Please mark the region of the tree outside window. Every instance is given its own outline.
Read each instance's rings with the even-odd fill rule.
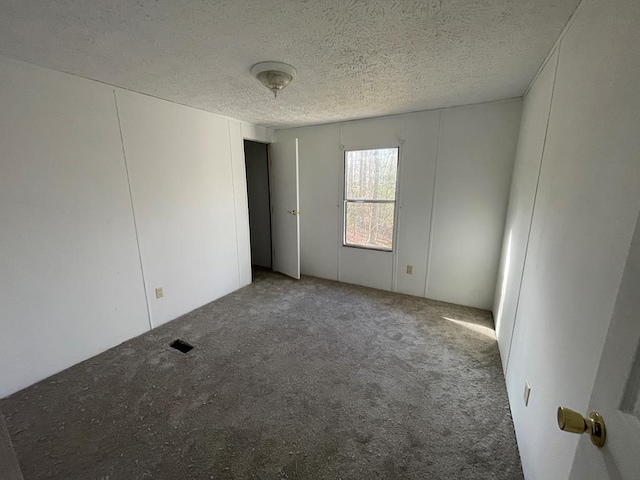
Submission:
[[[396,191],[399,148],[387,148],[383,149],[345,151],[344,226],[344,245],[390,251],[393,249],[393,237],[395,216]]]

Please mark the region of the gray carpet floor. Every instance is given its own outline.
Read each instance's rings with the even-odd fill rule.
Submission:
[[[25,479],[289,479],[523,479],[490,312],[308,277],[295,281],[274,273],[257,273],[253,284],[0,401],[1,406]],[[178,337],[196,346],[186,355],[168,346]]]

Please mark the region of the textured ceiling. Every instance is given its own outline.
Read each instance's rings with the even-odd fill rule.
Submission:
[[[580,0],[133,0],[3,0],[0,4],[0,55],[60,70],[261,125],[277,127],[322,123],[510,98],[521,96]],[[254,62],[276,60],[292,64],[298,71],[298,77],[277,99],[248,73]]]

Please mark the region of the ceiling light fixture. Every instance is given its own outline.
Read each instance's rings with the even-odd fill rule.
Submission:
[[[275,97],[277,98],[277,93],[285,88],[295,77],[297,73],[295,68],[287,64],[271,61],[256,63],[251,69],[251,72],[262,84],[273,92]]]

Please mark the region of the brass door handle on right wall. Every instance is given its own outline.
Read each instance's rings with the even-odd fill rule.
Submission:
[[[557,412],[557,420],[559,428],[564,431],[572,433],[581,434],[587,432],[589,433],[593,444],[600,448],[604,446],[606,439],[606,427],[602,415],[595,411],[590,412],[587,418],[576,412],[565,407],[559,406]]]

